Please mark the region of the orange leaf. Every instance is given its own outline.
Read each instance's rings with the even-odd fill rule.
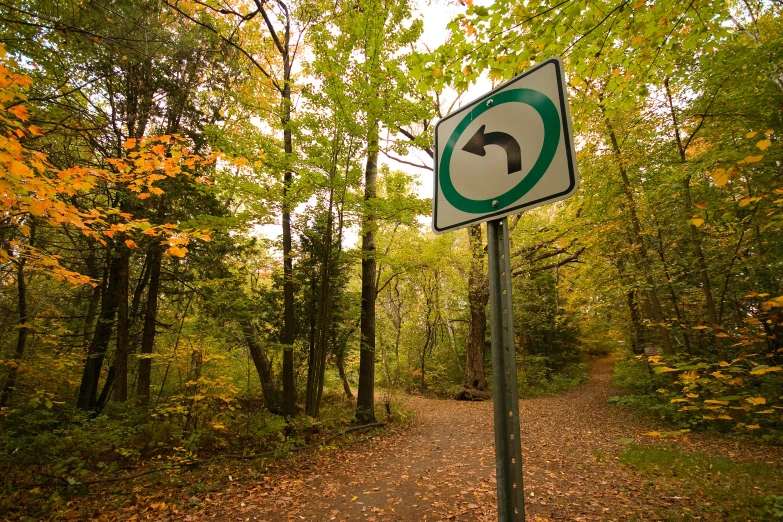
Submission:
[[[16,106],[9,108],[8,111],[16,116],[19,120],[25,121],[29,118],[29,114],[27,108],[22,105],[16,105]]]
[[[184,257],[188,251],[186,247],[171,246],[167,251],[168,254],[179,257]]]
[[[26,177],[30,173],[30,169],[27,166],[20,162],[15,160],[11,161],[10,173],[15,176],[22,177]]]

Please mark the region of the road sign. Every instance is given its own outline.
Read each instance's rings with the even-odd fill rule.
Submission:
[[[544,62],[486,94],[471,104],[445,117],[437,124],[435,132],[435,173],[433,207],[433,230],[439,233],[498,218],[569,197],[577,190],[578,180],[569,109],[562,64],[558,57]]]
[[[569,197],[577,190],[578,180],[567,96],[561,59],[553,58],[522,74],[440,121],[435,130],[435,176],[433,206],[433,230],[440,233],[487,220],[488,263],[497,491],[498,495],[498,517],[501,522],[523,522],[525,518],[514,334],[508,215]]]

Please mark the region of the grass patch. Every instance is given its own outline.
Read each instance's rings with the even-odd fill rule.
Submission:
[[[701,513],[709,513],[723,520],[731,521],[762,520],[783,520],[783,469],[773,464],[761,463],[738,463],[726,458],[709,456],[702,453],[685,453],[670,447],[629,445],[619,456],[620,462],[637,470],[655,480],[656,487],[669,488],[674,496],[689,497],[699,508],[695,513],[680,512],[675,519],[669,509],[665,514],[668,520],[688,520]]]

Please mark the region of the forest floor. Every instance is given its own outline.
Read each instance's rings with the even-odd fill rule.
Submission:
[[[110,496],[99,505],[77,507],[79,499],[72,498],[70,518],[141,520],[369,521],[448,520],[496,521],[496,504],[492,404],[413,398],[407,404],[417,415],[408,425],[369,434],[347,449],[334,449],[297,457],[259,472],[252,464],[236,464],[216,470],[211,492],[193,495],[193,487],[172,488],[161,483],[153,493],[143,484],[134,485],[135,505],[127,505],[127,490],[113,492],[125,498],[112,510]],[[618,393],[611,382],[611,360],[595,361],[590,382],[564,395],[520,401],[524,481],[527,521],[553,520],[774,520],[776,510],[783,518],[783,451],[706,434],[688,434],[664,439],[645,434],[657,428],[627,409],[609,404],[607,398]]]

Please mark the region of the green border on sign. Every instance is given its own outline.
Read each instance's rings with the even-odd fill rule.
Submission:
[[[536,185],[547,171],[556,153],[560,139],[560,115],[555,105],[545,94],[532,89],[520,88],[503,91],[492,96],[493,103],[491,107],[483,103],[475,106],[460,122],[451,135],[445,146],[439,167],[439,180],[443,194],[449,203],[459,210],[473,214],[496,212],[518,201]],[[517,102],[527,104],[537,111],[543,122],[544,128],[544,139],[541,152],[529,173],[516,185],[506,192],[498,196],[482,200],[470,199],[459,193],[453,185],[450,175],[450,164],[454,148],[465,129],[479,116],[491,108],[509,102]],[[493,207],[493,201],[497,202]]]

